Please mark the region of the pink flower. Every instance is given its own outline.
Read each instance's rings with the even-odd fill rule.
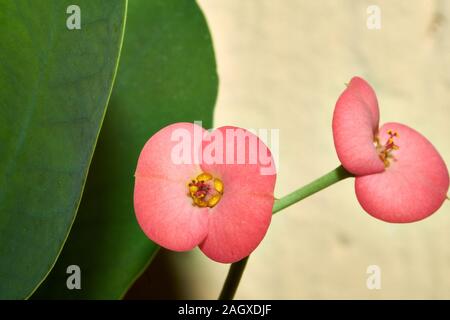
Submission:
[[[337,101],[333,118],[333,134],[337,154],[344,168],[355,175],[355,189],[357,198],[363,209],[376,218],[389,222],[403,223],[416,221],[426,218],[440,208],[446,197],[449,185],[449,176],[447,168],[443,160],[437,151],[428,140],[415,130],[399,123],[386,123],[379,128],[379,112],[377,99],[373,90],[366,81],[355,76]]]
[[[163,128],[148,140],[140,154],[135,175],[134,206],[137,219],[143,231],[149,238],[163,247],[176,251],[187,251],[197,246],[210,258],[221,263],[232,263],[249,255],[261,242],[270,224],[274,200],[273,193],[276,177],[272,157],[269,150],[257,137],[246,130],[234,127],[221,127],[210,133],[199,126],[191,123],[177,123]],[[268,164],[272,170],[266,171]]]

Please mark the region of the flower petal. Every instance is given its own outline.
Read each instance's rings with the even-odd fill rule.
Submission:
[[[268,190],[267,194],[250,194],[246,193],[230,194],[225,194],[217,206],[210,210],[209,225],[209,232],[205,239],[199,246],[202,251],[210,258],[218,262],[225,263],[232,263],[240,260],[251,254],[257,247],[265,236],[271,221],[274,197]]]
[[[393,152],[394,159],[384,172],[367,176],[357,177],[355,183],[355,189],[358,200],[363,208],[371,215],[379,219],[389,222],[403,223],[416,221],[426,218],[437,210],[442,204],[446,198],[449,186],[449,175],[447,167],[438,152],[430,142],[418,132],[404,125],[397,123],[386,123],[380,130],[380,138],[383,143],[388,140],[387,130],[392,130],[397,132],[399,136],[394,138],[394,143],[400,147]]]
[[[176,251],[184,251],[192,249],[204,239],[207,233],[208,219],[207,209],[192,206],[192,200],[187,194],[187,183],[201,172],[200,167],[195,158],[199,153],[204,129],[191,123],[178,123],[163,128],[147,141],[140,155],[135,175],[134,204],[136,216],[139,224],[146,235],[153,241],[166,248]],[[193,139],[200,139],[197,143],[193,143]],[[183,141],[186,148],[182,148]]]
[[[268,147],[255,135],[249,131],[241,128],[230,126],[226,126],[215,129],[209,136],[204,139],[203,148],[203,161],[200,165],[204,172],[209,172],[214,176],[219,178],[223,181],[227,193],[234,193],[241,192],[253,194],[272,194],[274,187],[276,176],[276,170],[274,160]],[[209,157],[212,145],[214,153],[218,157],[214,158]],[[223,143],[217,143],[220,139]]]
[[[223,143],[220,150],[215,150],[224,156],[223,163],[208,163],[204,154],[202,169],[221,179],[224,185],[224,193],[218,205],[210,210],[208,235],[199,247],[207,256],[216,261],[224,263],[230,263],[240,260],[248,255],[259,245],[267,231],[271,220],[274,200],[273,193],[276,177],[275,167],[270,151],[260,139],[246,130],[234,127],[221,127],[211,134],[218,139],[223,138]],[[204,143],[204,151],[207,151],[208,142]],[[242,156],[246,160],[242,163]]]
[[[176,123],[163,128],[155,134],[148,140],[140,154],[135,174],[136,177],[158,177],[176,181],[181,181],[185,184],[198,173],[200,172],[200,154],[203,135],[208,132],[201,127],[192,123]]]
[[[374,146],[374,138],[378,130],[379,116],[378,102],[374,91],[366,81],[358,77],[354,77],[339,98],[336,104],[334,112],[332,125],[333,131],[334,142],[338,157],[343,166],[350,172],[356,175],[363,175],[381,172],[384,170],[384,164],[379,158],[378,154]]]

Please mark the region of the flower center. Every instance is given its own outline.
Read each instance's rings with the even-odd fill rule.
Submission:
[[[376,150],[377,150],[380,158],[383,162],[386,168],[390,166],[390,161],[394,158],[392,154],[393,151],[399,149],[399,146],[395,144],[394,139],[396,137],[398,138],[399,136],[397,132],[388,129],[387,134],[390,136],[384,145],[381,144],[378,136],[376,136],[375,141]]]
[[[194,206],[202,207],[209,207],[211,208],[218,204],[223,194],[224,186],[222,181],[218,178],[214,178],[211,174],[207,173],[201,173],[194,179],[189,182],[188,185],[189,192],[188,195],[192,198]]]

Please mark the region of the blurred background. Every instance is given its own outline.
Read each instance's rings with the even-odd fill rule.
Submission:
[[[449,165],[450,161],[450,37],[450,2],[445,0],[361,1],[309,0],[199,0],[213,35],[220,80],[219,93],[215,114],[215,126],[234,125],[247,128],[280,129],[280,158],[275,195],[279,198],[340,165],[333,146],[331,121],[335,102],[353,75],[363,76],[374,87],[380,104],[381,122],[394,121],[410,125],[430,139]],[[407,225],[388,224],[374,219],[364,212],[357,202],[353,189],[353,179],[347,179],[275,215],[263,242],[251,257],[237,293],[238,299],[384,299],[397,298],[420,299],[450,299],[450,201],[446,202],[438,212],[424,221]],[[229,266],[211,262],[197,249],[187,253],[173,253],[161,250],[154,262],[128,293],[127,298],[196,298],[214,299],[218,296]],[[381,290],[369,290],[366,285],[368,265],[378,265],[381,270]],[[368,29],[366,22],[370,16],[366,9],[371,5],[377,5],[381,11],[381,29]]]

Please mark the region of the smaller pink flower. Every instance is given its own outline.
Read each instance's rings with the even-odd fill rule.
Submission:
[[[276,177],[275,170],[267,171],[267,164],[273,168],[273,160],[269,150],[256,136],[246,130],[234,127],[221,127],[210,133],[199,126],[191,123],[177,123],[163,128],[148,140],[140,154],[135,175],[134,204],[137,220],[145,234],[152,240],[163,247],[176,251],[187,251],[197,246],[210,258],[221,263],[232,263],[249,255],[261,242],[270,224],[274,200],[273,193]],[[264,155],[266,161],[261,161]]]
[[[355,183],[356,196],[363,209],[373,216],[384,221],[402,223],[418,221],[427,217],[439,209],[445,199],[449,186],[449,174],[445,163],[433,145],[423,136],[413,129],[398,123],[387,123],[379,127],[379,112],[377,98],[371,86],[364,80],[358,77],[354,77],[337,101],[333,118],[333,132],[335,147],[339,158],[344,168],[356,176]]]

